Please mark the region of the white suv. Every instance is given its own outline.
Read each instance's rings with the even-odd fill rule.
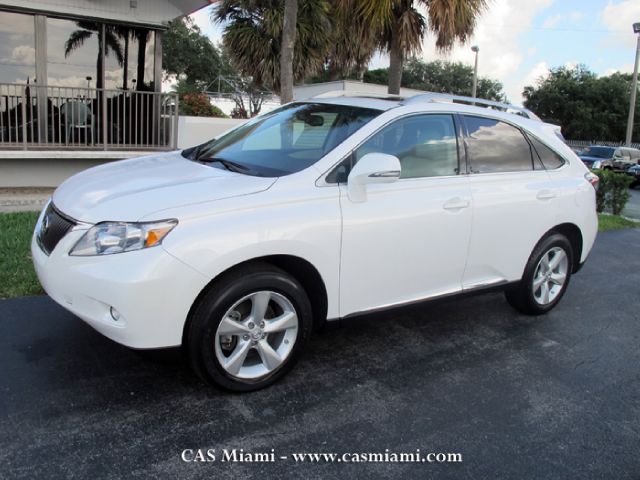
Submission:
[[[496,287],[505,289],[508,302],[524,314],[544,314],[556,305],[592,248],[597,232],[594,177],[557,134],[557,127],[512,113],[457,103],[428,95],[406,99],[332,98],[287,104],[198,147],[99,166],[76,175],[59,187],[39,218],[32,242],[33,259],[40,281],[51,297],[104,335],[137,350],[183,345],[194,370],[206,379],[232,390],[247,391],[271,384],[292,368],[313,330],[330,321],[439,297]]]

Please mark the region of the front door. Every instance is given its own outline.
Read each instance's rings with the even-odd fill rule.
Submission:
[[[341,185],[341,205],[343,222],[340,282],[340,316],[460,291],[470,233],[471,217],[471,201],[467,175],[461,175],[458,150],[459,133],[452,115],[436,114],[402,117],[383,128],[354,151],[350,158],[351,166],[367,153],[377,152],[395,155],[401,163],[401,178],[394,183],[367,185],[367,200],[356,204],[348,198],[346,185]]]

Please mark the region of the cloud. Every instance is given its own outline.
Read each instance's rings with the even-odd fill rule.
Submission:
[[[546,18],[542,25],[543,28],[554,28],[559,22],[563,17],[562,15],[558,14]]]
[[[573,23],[581,21],[584,17],[584,13],[580,11],[572,11],[569,15],[569,17],[570,21],[575,22]]]
[[[610,68],[606,70],[603,74],[603,76],[609,76],[615,73],[627,73],[631,74],[633,73],[634,65],[630,63],[626,64],[624,64],[616,68]]]
[[[29,45],[19,45],[11,51],[11,55],[10,62],[14,64],[31,65],[35,65],[36,61],[36,49]]]
[[[640,20],[640,1],[636,0],[625,0],[618,2],[614,2],[610,0],[600,14],[603,24],[610,30],[619,33],[629,33],[620,39],[621,46],[635,48],[636,39],[632,29],[632,22]]]
[[[521,103],[521,96],[525,86],[535,86],[539,80],[549,77],[549,66],[545,60],[534,65],[532,69],[528,71],[522,79],[506,89],[507,96],[512,103]]]
[[[475,55],[470,50],[471,45],[479,45],[480,49],[479,74],[492,77],[504,81],[507,76],[515,73],[522,62],[525,49],[519,42],[520,37],[529,29],[532,24],[534,17],[551,5],[554,0],[542,0],[534,2],[527,0],[495,0],[489,4],[489,8],[478,20],[474,35],[468,44],[455,46],[449,55],[444,55],[436,52],[434,38],[431,34],[425,38],[423,55],[427,61],[436,58],[452,60],[472,64]]]
[[[203,8],[194,13],[189,16],[198,27],[204,32],[208,31],[211,28],[210,15],[213,8],[212,6]]]

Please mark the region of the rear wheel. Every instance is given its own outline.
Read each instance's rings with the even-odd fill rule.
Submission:
[[[557,305],[564,294],[569,284],[573,262],[573,251],[570,243],[567,238],[560,234],[553,234],[544,238],[536,247],[530,257],[524,272],[522,280],[515,286],[509,289],[505,293],[508,302],[519,311],[526,314],[535,315],[545,314]]]
[[[187,337],[187,345],[191,363],[195,371],[204,379],[234,391],[248,391],[263,388],[275,382],[290,370],[299,357],[311,332],[312,322],[311,306],[306,293],[297,281],[285,272],[270,265],[264,264],[241,269],[215,282],[196,308]]]

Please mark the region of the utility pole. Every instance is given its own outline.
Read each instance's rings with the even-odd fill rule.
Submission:
[[[478,61],[478,56],[479,48],[476,44],[476,46],[472,46],[471,49],[475,54],[475,62],[473,78],[472,95],[473,99],[477,97],[477,83]]]
[[[633,23],[633,32],[638,35],[637,42],[636,53],[632,83],[629,113],[626,134],[626,145],[630,146],[632,138],[636,100],[637,89],[638,73],[640,58],[640,22]]]

